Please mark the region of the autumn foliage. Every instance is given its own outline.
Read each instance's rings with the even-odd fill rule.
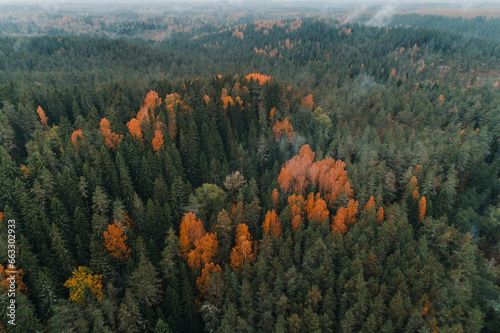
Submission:
[[[77,138],[80,137],[80,140],[83,140],[83,134],[81,129],[77,130],[76,130],[72,133],[71,138],[73,144],[75,148],[76,152],[78,152],[78,147]]]
[[[418,199],[419,195],[420,195],[418,189],[419,191],[419,187],[417,185],[417,179],[414,175],[410,180],[410,181],[407,185],[408,192],[409,191],[411,191],[413,199],[415,200]]]
[[[254,260],[254,255],[252,245],[252,238],[248,230],[248,226],[245,224],[239,224],[236,229],[235,242],[236,244],[232,251],[230,255],[231,262],[231,266],[238,269],[242,267],[244,262],[250,262]]]
[[[188,254],[194,247],[194,241],[201,239],[205,235],[205,231],[202,223],[200,219],[196,218],[195,213],[189,212],[183,216],[180,226],[179,247],[180,255],[186,259],[188,258]]]
[[[336,216],[334,218],[332,222],[332,229],[336,234],[340,232],[344,234],[347,230],[348,227],[350,227],[356,223],[356,216],[358,209],[359,203],[351,198],[348,203],[347,208],[341,207],[337,210]]]
[[[45,113],[41,107],[39,105],[36,111],[40,119],[41,124],[45,127],[43,128],[48,128],[48,124],[47,123],[48,119]]]
[[[119,135],[111,131],[111,125],[109,121],[105,118],[102,118],[100,124],[100,132],[103,136],[105,140],[105,146],[112,149],[116,149],[120,141],[123,137],[123,135]]]
[[[292,191],[298,194],[304,194],[306,187],[310,184],[320,193],[328,204],[332,205],[342,193],[346,193],[346,195],[350,197],[354,194],[349,184],[348,174],[345,169],[345,163],[341,161],[336,161],[330,158],[318,161],[313,163],[315,154],[308,145],[304,145],[298,154],[284,164],[278,178],[278,183],[282,191],[288,193]]]
[[[304,199],[302,195],[298,195],[292,194],[292,195],[288,197],[288,205],[290,212],[290,216],[292,227],[293,232],[295,232],[298,227],[302,224],[303,220],[302,214],[305,204]]]
[[[226,111],[229,105],[234,105],[234,101],[231,96],[228,96],[227,89],[223,88],[222,90],[221,99],[223,102],[223,109]]]
[[[189,252],[188,257],[188,264],[191,268],[199,271],[207,264],[213,261],[214,256],[218,253],[218,248],[217,233],[207,233],[201,238],[193,241],[194,249]]]
[[[365,206],[363,210],[363,211],[368,212],[374,212],[375,210],[375,201],[373,196],[371,196],[369,200]]]
[[[382,207],[380,207],[377,213],[376,217],[377,221],[379,224],[383,222],[384,218],[384,211]]]
[[[239,31],[237,27],[235,30],[235,31],[232,32],[232,36],[235,36],[241,39],[245,38],[244,37],[244,36],[243,32]]]
[[[156,152],[161,148],[164,144],[163,134],[161,130],[155,130],[155,135],[152,141],[153,150]]]
[[[307,186],[310,182],[308,171],[312,166],[314,159],[315,153],[311,151],[310,147],[308,145],[304,145],[301,149],[298,155],[294,156],[291,160],[287,161],[283,167],[278,177],[278,183],[280,186],[281,190],[287,193],[293,189],[294,192],[298,194],[303,194]]]
[[[301,106],[304,108],[308,107],[309,108],[312,110],[313,110],[315,105],[313,100],[313,96],[314,95],[310,94],[306,96],[305,96],[303,100],[302,101]]]
[[[188,106],[184,105],[179,94],[175,93],[166,96],[164,100],[164,104],[167,110],[168,126],[168,132],[171,139],[175,140],[177,133],[177,123],[176,114],[177,110],[181,110],[185,115],[189,110]]]
[[[272,129],[275,141],[279,141],[284,132],[285,133],[287,137],[289,142],[290,142],[294,134],[293,127],[290,122],[288,117],[287,117],[282,121],[277,120],[274,125]]]
[[[127,121],[127,126],[131,135],[133,138],[136,137],[142,140],[142,132],[141,125],[140,121],[136,118],[132,118],[128,123]]]
[[[426,199],[423,195],[419,202],[419,220],[421,221],[425,219],[426,211]]]
[[[393,68],[390,73],[389,78],[390,79],[396,76],[396,70],[397,69]]]
[[[153,119],[154,119],[155,115],[154,114],[154,109],[162,104],[161,98],[159,98],[157,93],[154,91],[149,91],[144,101],[144,104],[140,109],[137,115],[136,119],[139,123],[140,124],[144,121],[149,121]]]
[[[276,109],[274,106],[270,111],[269,118],[271,120],[273,119],[275,115]]]
[[[161,98],[159,98],[158,93],[152,90],[148,92],[144,101],[144,105],[150,110],[154,110],[154,109],[162,104]]]
[[[272,193],[272,198],[273,204],[276,210],[277,208],[278,210],[279,198],[279,194],[277,190],[278,189],[274,189]]]
[[[355,224],[356,222],[356,215],[358,210],[359,202],[354,200],[355,199],[350,199],[347,206],[346,225],[349,227]]]
[[[7,293],[11,286],[11,282],[8,278],[13,275],[10,274],[15,274],[15,291],[16,293],[20,292],[25,293],[27,289],[26,285],[23,283],[22,278],[24,275],[23,269],[17,269],[15,266],[11,267],[8,265],[5,267],[0,264],[0,294]],[[18,272],[16,273],[9,273],[11,272]]]
[[[347,230],[346,219],[347,221],[347,209],[343,207],[340,207],[337,211],[337,212],[332,222],[332,231],[336,234],[340,233],[344,234]]]
[[[87,267],[81,266],[74,270],[71,278],[67,280],[64,284],[65,287],[69,288],[70,296],[69,300],[76,304],[84,304],[87,298],[91,296],[99,300],[103,297],[102,288],[102,275],[93,275],[92,271]]]
[[[290,31],[294,31],[301,27],[302,23],[302,20],[294,20],[296,21],[291,22],[289,28],[290,26]]]
[[[150,121],[150,113],[148,107],[145,105],[143,105],[138,112],[137,115],[136,119],[141,123],[145,121]]]
[[[329,213],[326,202],[321,198],[320,193],[316,193],[316,195],[309,193],[307,200],[305,204],[305,209],[309,223],[320,224],[324,222],[329,220]]]
[[[219,265],[215,265],[212,261],[211,263],[207,263],[204,267],[201,272],[201,274],[196,280],[196,284],[200,293],[201,296],[205,299],[209,297],[210,287],[210,279],[213,273],[218,272],[222,275],[223,273],[221,268]]]
[[[109,224],[107,230],[103,232],[104,238],[104,245],[106,249],[110,254],[111,257],[119,260],[124,261],[130,257],[131,250],[127,247],[126,242],[128,238],[125,234],[125,231],[121,223],[115,221],[113,224]]]
[[[264,233],[274,237],[281,237],[282,233],[282,225],[280,220],[276,214],[275,210],[271,210],[273,211],[268,211],[265,217],[265,220],[262,226],[263,227],[263,231]]]
[[[253,80],[257,82],[262,86],[263,85],[267,82],[271,80],[272,80],[271,76],[268,76],[257,73],[251,73],[253,74],[249,74],[246,76],[246,80],[249,81]]]

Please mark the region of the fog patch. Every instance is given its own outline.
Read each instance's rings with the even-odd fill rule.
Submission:
[[[353,90],[359,93],[364,93],[373,89],[377,87],[378,85],[373,76],[370,76],[366,74],[360,74],[354,79],[353,84]]]
[[[392,3],[387,4],[382,7],[382,9],[378,10],[372,18],[366,22],[365,23],[366,26],[383,27],[388,25],[392,22],[395,12],[396,14],[396,6],[394,2],[390,2]]]

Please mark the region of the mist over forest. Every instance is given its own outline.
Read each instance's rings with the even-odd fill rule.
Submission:
[[[208,1],[184,2],[82,1],[0,1],[0,332],[387,332],[500,332],[500,6],[497,2],[435,1]]]

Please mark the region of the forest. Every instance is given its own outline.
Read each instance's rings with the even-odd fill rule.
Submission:
[[[238,16],[234,23],[216,17],[158,40],[125,36],[113,38],[87,33],[49,33],[41,36],[0,36],[0,332],[441,332],[498,332],[500,328],[500,43],[498,18],[465,19],[413,14],[395,16],[393,24],[377,28],[339,16],[302,15],[262,20],[256,13]],[[15,325],[9,324],[10,272],[15,270]],[[15,252],[10,257],[9,246],[15,220]],[[135,26],[135,16],[127,14],[123,25]]]

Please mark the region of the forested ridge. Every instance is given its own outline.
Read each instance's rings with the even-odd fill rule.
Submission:
[[[240,24],[223,28],[213,25],[175,34],[161,42],[76,36],[0,37],[0,219],[0,248],[7,248],[7,220],[16,220],[16,326],[7,325],[7,252],[0,251],[0,331],[18,332],[497,332],[500,328],[500,178],[500,96],[498,58],[500,43],[497,39],[458,35],[451,31],[405,27],[377,28],[330,19],[305,17],[301,19],[265,20],[241,19]]]

